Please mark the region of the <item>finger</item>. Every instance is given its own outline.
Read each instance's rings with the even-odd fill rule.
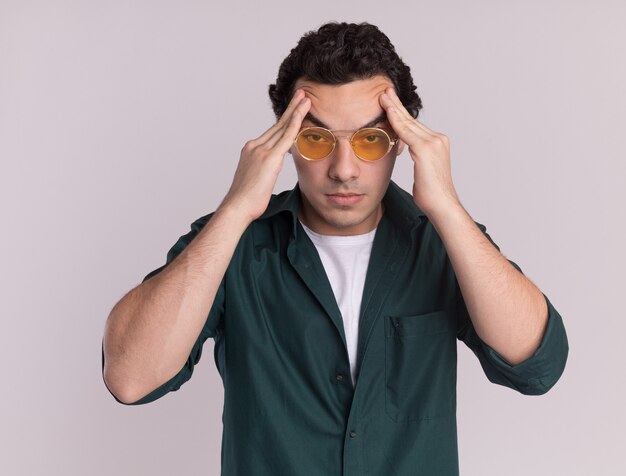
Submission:
[[[403,142],[410,146],[415,144],[419,141],[426,141],[431,140],[434,136],[418,126],[413,118],[408,118],[400,112],[396,106],[388,104],[386,107],[387,117],[392,127]]]
[[[294,110],[298,107],[305,95],[304,91],[298,88],[294,93],[294,94],[289,103],[286,110],[279,119],[276,124],[278,126],[282,126],[288,123]]]
[[[294,93],[286,109],[281,116],[274,125],[273,125],[260,136],[254,142],[264,143],[276,133],[276,131],[283,127],[288,121],[293,111],[297,106],[302,99],[304,95],[303,91],[298,89]]]
[[[390,87],[388,89],[381,97],[381,104],[387,113],[387,117],[393,128],[396,129],[399,127],[406,128],[410,123],[414,122],[414,118],[409,114],[396,96],[392,96]]]
[[[447,137],[445,135],[435,131],[429,128],[425,125],[416,119],[412,120],[416,126],[428,133],[429,133],[431,138],[436,139],[440,139],[444,141],[444,142],[447,141]]]
[[[283,131],[282,136],[278,137],[274,146],[281,154],[285,154],[292,146],[299,131],[303,120],[310,108],[311,104],[311,99],[304,97],[292,115],[289,123]]]
[[[388,88],[386,91],[395,107],[399,107],[401,111],[403,111],[405,116],[416,123],[421,129],[430,134],[434,136],[438,136],[437,132],[432,130],[412,116],[406,109],[400,100],[394,88]]]
[[[383,99],[387,102],[388,106],[396,108],[400,116],[407,120],[412,120],[414,119],[404,106],[397,95],[392,87],[387,88],[383,94]]]
[[[294,114],[298,113],[299,117],[298,124],[298,129],[300,126],[306,113],[307,112],[302,112],[302,108],[306,105],[306,111],[310,106],[310,99],[305,97],[296,105],[296,107],[291,113],[287,121],[283,123],[281,127],[275,130],[273,135],[266,140],[262,145],[269,148],[274,147],[274,146],[280,138],[284,135],[285,131],[290,124],[293,118]]]
[[[431,141],[433,136],[419,128],[415,123],[402,118],[396,118],[397,110],[393,106],[388,115],[391,125],[398,135],[400,139],[410,147],[418,146],[426,142]]]
[[[415,123],[420,127],[433,135],[438,135],[438,133],[429,128],[424,124],[419,121],[420,120],[415,119]]]
[[[292,113],[298,105],[304,96],[304,92],[298,88],[294,93],[286,109],[276,123],[273,125],[254,141],[256,142],[263,143],[265,142],[276,133],[276,131],[288,123]]]

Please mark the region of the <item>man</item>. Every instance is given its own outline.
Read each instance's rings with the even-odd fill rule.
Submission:
[[[166,264],[150,273],[113,308],[107,322],[103,343],[103,376],[116,401],[126,404],[145,404],[177,389],[190,378],[206,339],[213,337],[216,364],[224,385],[222,475],[458,475],[456,424],[456,338],[474,350],[489,380],[529,395],[548,392],[562,374],[569,348],[561,317],[544,294],[524,276],[518,266],[501,255],[483,225],[475,223],[461,205],[452,182],[448,138],[416,121],[421,105],[408,67],[401,61],[387,37],[371,24],[330,23],[304,36],[283,63],[269,92],[278,123],[244,146],[231,188],[215,212],[197,219],[169,251]],[[412,195],[390,182],[395,159],[406,147],[415,166]],[[299,180],[293,190],[271,195],[286,153],[292,155]]]

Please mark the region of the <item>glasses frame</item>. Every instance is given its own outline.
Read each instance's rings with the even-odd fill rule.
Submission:
[[[349,141],[354,154],[361,160],[365,162],[375,162],[385,157],[400,139],[397,137],[393,138],[388,132],[381,128],[375,127],[367,127],[359,129],[355,131],[335,131],[319,126],[309,126],[311,127],[306,127],[299,131],[294,141],[294,144],[301,157],[305,160],[315,162],[323,160],[332,154],[335,149],[338,139],[337,133],[343,132],[349,134]],[[356,152],[352,143],[353,140],[356,135],[365,130],[370,130],[379,131],[385,134],[389,141],[389,145],[387,150],[380,158],[373,160],[368,160],[361,157]],[[299,148],[297,142],[301,134],[311,130],[322,130],[330,133],[334,140],[330,152],[322,158],[316,159],[310,158],[301,153]],[[343,133],[340,137],[345,136]]]

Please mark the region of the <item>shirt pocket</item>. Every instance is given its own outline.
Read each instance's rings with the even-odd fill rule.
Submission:
[[[385,411],[394,421],[425,420],[452,415],[456,413],[456,330],[454,313],[450,310],[440,310],[424,314],[404,316],[385,316]]]

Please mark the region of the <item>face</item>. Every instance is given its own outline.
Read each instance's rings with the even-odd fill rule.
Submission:
[[[333,132],[338,131],[336,147],[329,156],[319,161],[309,161],[301,158],[294,144],[290,150],[297,172],[302,201],[299,218],[308,227],[318,233],[328,235],[351,235],[367,233],[376,227],[383,213],[381,201],[388,187],[396,157],[401,152],[403,145],[399,141],[383,159],[371,162],[363,161],[356,156],[349,142],[351,133],[365,126],[385,129],[393,137],[397,137],[386,118],[374,124],[369,124],[385,113],[379,102],[379,97],[387,87],[393,87],[392,83],[386,76],[378,76],[339,85],[326,85],[299,79],[294,88],[302,88],[311,101],[310,116],[303,120],[301,128],[324,125]]]

